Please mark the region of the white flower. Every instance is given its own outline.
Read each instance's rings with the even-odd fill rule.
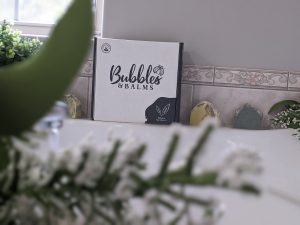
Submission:
[[[223,215],[224,214],[226,209],[226,205],[221,203],[219,200],[215,200],[211,206],[211,207],[208,208],[209,213],[204,213],[202,220],[203,220],[201,224],[206,225],[217,224],[217,223]]]
[[[149,204],[151,204],[152,200],[156,197],[158,196],[158,194],[157,190],[152,190],[148,191],[144,197],[144,201],[146,205]]]
[[[262,170],[261,159],[257,152],[253,151],[241,146],[236,145],[229,155],[225,157],[225,159],[218,165],[216,169],[218,172],[217,184],[222,186],[223,185],[236,189],[241,187],[244,183],[252,183],[253,180],[252,177],[261,174]]]
[[[28,176],[29,180],[33,183],[38,183],[40,178],[41,172],[40,168],[36,167],[32,168],[32,169],[28,171]]]
[[[114,192],[115,197],[116,199],[127,200],[133,197],[134,191],[136,187],[137,187],[135,182],[132,180],[130,176],[132,172],[136,172],[134,167],[128,167],[121,171],[121,173],[120,182],[118,183]]]
[[[114,163],[113,168],[115,170],[122,169],[124,166],[126,164],[131,160],[135,158],[136,158],[137,151],[141,145],[139,141],[135,138],[133,137],[129,137],[122,143],[118,152],[118,154]]]
[[[68,176],[63,176],[60,181],[62,185],[65,185],[69,183],[70,179]]]
[[[62,154],[57,156],[57,169],[66,169],[72,172],[75,172],[78,167],[80,162],[81,162],[81,152],[80,152],[76,149],[66,149]]]
[[[96,184],[97,179],[103,174],[104,168],[104,164],[102,163],[101,162],[99,157],[96,157],[92,155],[91,154],[88,158],[82,171],[79,172],[75,179],[76,184],[80,185],[84,185],[88,187],[94,187]]]
[[[44,217],[44,212],[42,208],[38,206],[35,206],[33,210],[33,211],[37,217],[38,218],[40,219]]]
[[[185,166],[186,161],[182,159],[180,160],[179,160],[171,162],[170,167],[169,165],[169,170],[171,171],[175,171],[181,168],[183,168],[183,166]]]

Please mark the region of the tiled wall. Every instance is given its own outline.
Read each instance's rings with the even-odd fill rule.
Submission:
[[[92,100],[91,102],[92,96],[92,89],[93,69],[93,47],[90,51],[86,61],[84,62],[76,80],[73,83],[67,93],[73,94],[75,96],[81,101],[82,118],[91,118],[91,112],[92,104],[91,106]]]
[[[220,113],[223,125],[231,127],[232,122],[235,111],[244,104],[248,103],[259,110],[264,113],[264,127],[269,128],[269,122],[267,113],[271,106],[277,102],[286,99],[300,100],[300,73],[285,71],[274,71],[226,68],[210,67],[201,67],[193,65],[185,65],[183,71],[181,105],[181,122],[187,124],[189,120],[190,110],[198,103],[205,100],[212,102]],[[68,92],[73,94],[81,100],[82,106],[82,114],[83,118],[91,118],[92,81],[93,67],[93,53],[92,49],[77,78]]]
[[[212,102],[221,114],[221,118],[223,125],[231,127],[235,111],[246,103],[248,103],[262,112],[264,116],[263,121],[264,128],[269,128],[269,121],[268,112],[272,105],[284,99],[289,99],[300,100],[300,74],[292,72],[282,71],[275,71],[242,69],[207,67],[200,67],[192,65],[194,66],[185,66],[184,68],[182,84],[181,119],[183,123],[188,123],[189,118],[189,114],[193,106],[204,100]]]

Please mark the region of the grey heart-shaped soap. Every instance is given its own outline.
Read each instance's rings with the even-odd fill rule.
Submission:
[[[258,130],[262,129],[262,124],[263,116],[261,112],[250,105],[248,103],[241,108],[237,110],[235,115],[234,118],[233,126],[234,128],[243,129],[254,130]]]

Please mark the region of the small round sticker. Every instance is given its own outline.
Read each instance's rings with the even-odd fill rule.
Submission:
[[[111,51],[111,47],[108,43],[104,43],[101,47],[102,52],[105,53],[109,53]]]

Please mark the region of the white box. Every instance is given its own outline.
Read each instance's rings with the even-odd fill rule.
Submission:
[[[173,122],[177,122],[179,118],[180,96],[180,88],[182,61],[182,53],[183,43],[157,42],[123,40],[95,38],[95,54],[94,61],[95,69],[94,74],[93,97],[93,120],[121,122],[148,123],[155,124],[169,124]]]

